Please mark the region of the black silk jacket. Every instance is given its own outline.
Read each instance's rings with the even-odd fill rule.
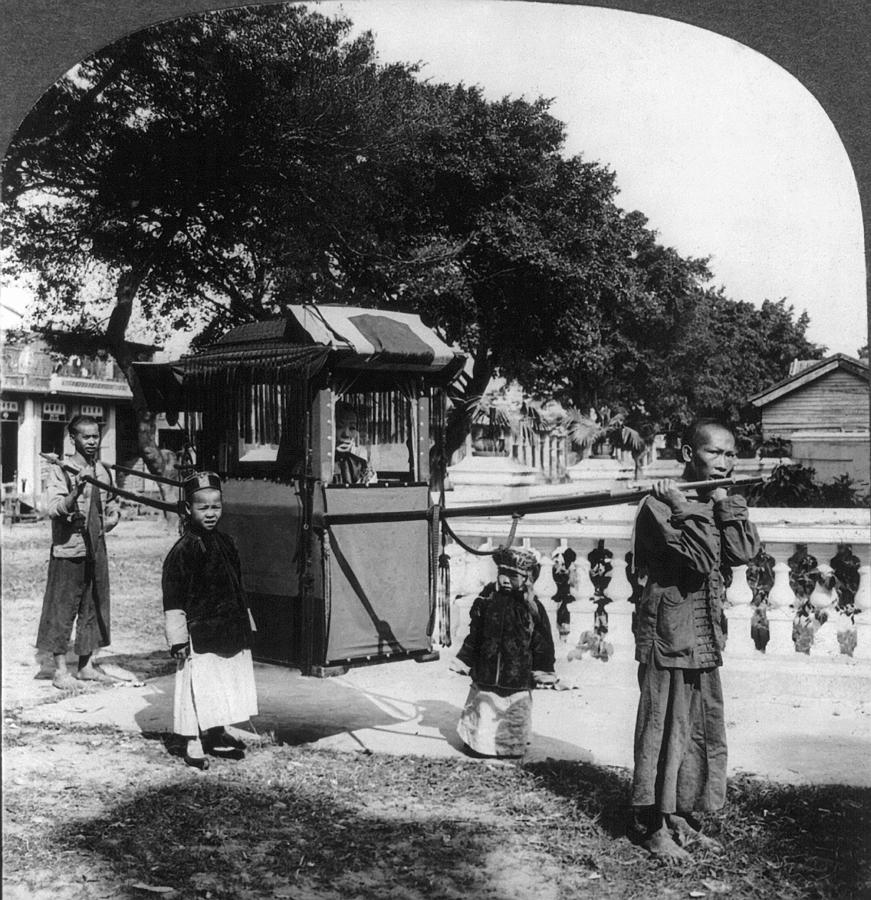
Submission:
[[[536,616],[522,595],[497,590],[495,583],[489,583],[474,601],[470,614],[470,631],[456,657],[470,668],[471,678],[479,687],[490,690],[520,691],[534,687],[533,671],[554,672],[555,652],[548,616],[539,600],[535,599]]]
[[[641,504],[636,518],[633,553],[638,572],[646,574],[648,579],[637,608],[636,661],[643,663],[653,662],[664,668],[712,668],[722,664],[722,650],[725,646],[724,615],[725,588],[731,577],[731,567],[748,563],[760,551],[758,532],[749,520],[746,501],[738,494],[716,501],[687,500],[683,513],[675,513],[662,501],[650,496]]]
[[[181,537],[172,548],[164,561],[162,582],[164,611],[181,610],[186,614],[188,632],[194,650],[199,653],[209,652],[230,655],[251,646],[251,625],[245,592],[242,587],[240,563],[237,550],[231,538],[217,531],[201,532],[191,530]]]

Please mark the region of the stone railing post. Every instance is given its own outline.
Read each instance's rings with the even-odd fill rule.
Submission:
[[[556,585],[553,579],[551,558],[549,552],[545,552],[539,547],[533,547],[530,538],[523,538],[523,544],[525,548],[534,550],[539,554],[541,569],[534,587],[536,595],[544,604],[546,609],[556,608],[552,601],[553,596],[556,592]]]
[[[768,598],[767,618],[770,637],[765,656],[794,660],[798,657],[792,637],[797,600],[790,585],[789,560],[800,541],[806,544],[826,585],[829,581],[831,561],[845,543],[859,561],[854,607],[855,630],[845,637],[852,623],[838,593],[840,581],[833,591],[817,584],[810,603],[829,614],[826,624],[816,631],[810,655],[841,655],[852,648],[854,659],[871,660],[871,584],[868,510],[752,509],[751,516],[772,559],[773,583]],[[575,647],[582,632],[593,629],[596,608],[587,555],[601,539],[611,553],[611,580],[605,592],[613,601],[604,608],[608,615],[608,637],[618,658],[632,652],[630,589],[625,563],[635,511],[626,506],[573,514],[537,514],[525,516],[518,525],[516,539],[541,553],[542,570],[535,588],[555,622],[556,607],[551,554],[556,546],[570,546],[575,553],[571,591],[577,601],[568,606],[572,622],[567,646]],[[491,558],[468,555],[457,545],[449,544],[446,549],[451,559],[452,593],[457,608],[451,631],[461,639],[467,627],[468,608],[477,591],[496,576]],[[734,569],[732,585],[727,589],[729,630],[726,653],[751,658],[758,656],[749,633],[754,608],[744,566]],[[490,548],[503,541],[508,525],[506,517],[458,518],[452,525],[467,544]],[[539,486],[530,490],[533,497],[566,494],[565,486]],[[456,600],[459,595],[471,595],[465,603]]]
[[[734,567],[732,575],[732,582],[726,592],[727,602],[726,615],[728,623],[728,637],[726,647],[726,653],[732,655],[751,655],[756,652],[751,636],[751,619],[753,610],[751,604],[753,594],[747,582],[747,565]]]
[[[832,571],[831,567],[822,563],[819,567],[821,579],[815,587],[810,599],[815,612],[826,620],[820,627],[815,636],[814,644],[811,649],[811,656],[826,656],[835,657],[841,654],[837,633],[839,628],[843,624],[836,608],[837,596],[830,584]]]
[[[631,628],[633,605],[629,600],[632,593],[632,588],[627,576],[627,564],[624,557],[615,553],[612,559],[612,580],[609,586],[608,595],[612,598],[612,602],[607,608],[609,612],[609,639],[619,651],[626,649],[631,655],[634,651],[634,639]]]
[[[469,554],[456,544],[449,544],[447,550],[450,557],[451,573],[451,588],[453,596],[451,603],[451,633],[452,641],[462,641],[468,633],[469,615],[472,603],[482,587],[495,578],[495,567],[490,556],[480,556]],[[489,538],[478,545],[477,550],[491,550],[496,549]],[[454,574],[456,570],[460,576],[458,583],[454,586]],[[452,551],[455,546],[457,551],[456,557]]]
[[[789,585],[789,568],[785,560],[779,560],[774,567],[774,584],[768,598],[769,605],[768,614],[770,637],[766,655],[788,656],[794,653],[794,647],[792,639],[792,627],[794,611],[792,607],[795,597]],[[773,548],[772,553],[777,558],[779,548]]]
[[[855,607],[856,611],[855,620],[857,632],[856,639],[856,647],[854,651],[854,657],[860,659],[871,659],[871,565],[862,565],[859,570],[860,579],[855,599]]]

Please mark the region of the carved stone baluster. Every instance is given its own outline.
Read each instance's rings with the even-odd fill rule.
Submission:
[[[476,591],[480,590],[485,585],[495,580],[497,573],[496,567],[490,554],[495,548],[492,539],[488,538],[477,547],[478,551],[488,551],[487,555],[474,556],[474,567],[476,582]]]
[[[769,593],[768,598],[770,609],[791,608],[795,600],[795,596],[789,584],[789,568],[785,561],[777,561],[774,566],[774,584]]]
[[[778,561],[774,566],[774,584],[768,596],[768,621],[770,637],[766,652],[770,655],[786,655],[794,653],[794,645],[792,639],[792,627],[794,612],[792,605],[795,601],[795,596],[789,585],[789,568],[785,561]]]
[[[543,606],[548,616],[552,634],[555,638],[557,631],[556,615],[557,603],[553,601],[553,596],[556,590],[556,586],[553,581],[549,557],[541,553],[537,548],[533,547],[530,538],[522,538],[522,548],[532,551],[538,559],[539,567],[537,576],[534,582],[534,592]]]
[[[577,574],[577,584],[576,597],[579,602],[586,601],[594,595],[594,588],[590,578],[590,569],[588,560],[582,555],[575,561],[575,570]],[[581,609],[580,605],[577,609]]]
[[[464,639],[468,629],[468,617],[470,606],[476,592],[476,587],[470,571],[471,556],[458,544],[451,542],[444,547],[450,561],[451,581],[451,632],[452,642]]]
[[[769,615],[772,605],[769,598],[775,583],[775,558],[767,552],[763,543],[758,553],[744,569],[742,582],[745,584],[750,595],[749,606],[750,613],[749,636],[755,652],[766,653],[771,636],[771,626]],[[740,582],[737,572],[733,584]]]
[[[536,548],[532,548],[530,539],[526,538],[523,541],[523,546],[534,550],[538,554],[541,567],[539,575],[535,583],[535,592],[539,599],[545,603],[546,608],[550,609],[550,605],[557,588],[553,578],[552,569],[550,563],[550,556],[541,552]]]
[[[857,628],[856,645],[853,656],[860,659],[871,659],[871,567],[864,565],[859,568],[859,582],[854,602],[854,607],[856,611],[855,620]]]
[[[837,596],[833,590],[834,580],[831,567],[822,563],[818,568],[818,580],[809,599],[819,626],[812,649],[812,655],[837,657],[840,653],[837,631],[840,622],[835,620]]]
[[[582,614],[582,623],[581,642],[577,647],[586,646],[593,657],[607,662],[613,652],[613,640],[610,634],[610,614],[609,609],[612,605],[612,597],[610,587],[613,577],[613,552],[605,547],[604,539],[598,539],[596,546],[586,555],[589,566],[589,576],[593,589],[591,599],[593,608],[592,628],[587,627],[588,615],[586,609]]]
[[[726,615],[728,623],[728,636],[726,651],[730,655],[750,655],[755,652],[750,632],[751,628],[750,624],[753,611],[751,604],[753,593],[747,582],[747,565],[735,566],[732,571],[732,582],[726,590]]]
[[[573,624],[572,609],[577,607],[577,580],[575,563],[577,558],[575,551],[567,546],[567,542],[563,539],[558,547],[551,553],[551,576],[556,586],[556,590],[553,600],[557,604],[556,617],[557,630],[554,636],[564,643],[568,643]]]
[[[469,615],[472,604],[483,586],[495,579],[496,570],[491,557],[468,554],[460,548],[465,561],[459,568],[461,575],[462,594],[451,586],[454,597],[451,608],[451,631],[452,639],[462,641],[468,633]],[[492,542],[488,539],[479,545],[478,550],[494,550]],[[453,555],[452,557],[452,579],[453,575]]]
[[[751,604],[753,597],[753,592],[749,585],[747,576],[748,566],[742,565],[733,568],[732,577],[732,582],[726,592],[730,607],[737,607]]]
[[[632,594],[632,587],[627,575],[627,563],[625,558],[615,554],[613,561],[613,576],[608,593],[614,600],[607,608],[609,615],[609,639],[614,646],[630,655],[634,653],[634,637],[631,630],[632,616],[634,605],[629,601]]]
[[[452,541],[445,545],[445,553],[449,558],[452,598],[469,592],[467,585],[468,580],[467,567],[467,560],[468,554],[456,543]]]
[[[859,570],[860,579],[856,594],[854,605],[858,612],[865,613],[871,611],[871,566],[867,565],[862,565]]]
[[[795,543],[795,551],[788,561],[790,586],[795,596],[792,634],[795,652],[809,656],[820,626],[811,598],[819,579],[818,564],[816,558],[809,552],[807,543]]]
[[[632,587],[627,576],[627,565],[625,559],[615,555],[612,561],[613,567],[611,583],[607,592],[614,602],[627,602],[632,593]]]

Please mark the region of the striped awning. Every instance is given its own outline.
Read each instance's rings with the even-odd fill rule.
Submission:
[[[345,369],[351,378],[382,390],[385,379],[420,378],[435,384],[449,382],[461,371],[466,356],[445,343],[414,314],[359,307],[302,305],[289,307],[285,317],[237,326],[204,350],[172,363],[135,364],[151,409],[183,409],[184,398],[201,402],[200,394],[207,394],[233,382],[243,381],[272,384],[310,381],[324,367],[338,375]]]
[[[286,317],[265,322],[248,323],[233,329],[193,361],[225,359],[241,361],[291,348],[317,345],[332,351],[333,364],[342,368],[361,368],[373,371],[386,370],[425,374],[443,374],[445,370],[458,371],[464,362],[465,356],[444,342],[414,314],[359,307],[322,305],[296,305],[288,307]]]
[[[368,366],[383,365],[409,370],[440,370],[455,363],[460,354],[444,342],[414,314],[368,308],[321,305],[290,306],[289,311],[299,328],[310,340],[338,351],[348,351]]]

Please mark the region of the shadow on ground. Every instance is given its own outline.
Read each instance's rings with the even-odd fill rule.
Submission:
[[[713,872],[721,860],[724,872],[737,868],[745,872],[743,882],[758,896],[796,897],[789,889],[794,884],[805,885],[803,896],[842,898],[871,898],[871,790],[840,785],[785,785],[743,775],[729,779],[727,805],[720,811],[702,815],[703,831],[718,840],[726,850],[723,857],[710,856],[707,862]],[[524,766],[547,790],[569,801],[576,810],[593,820],[613,838],[640,836],[633,833],[630,800],[631,772],[565,761],[549,760]]]
[[[385,729],[416,718],[419,713],[419,705],[400,701],[345,685],[336,680],[304,677],[294,670],[257,665],[256,669],[259,713],[248,723],[237,723],[242,729],[280,745],[296,746],[315,742],[328,737],[368,729]],[[135,724],[144,733],[172,730],[174,679],[169,676],[149,681],[148,691],[142,698],[143,706],[134,713]]]
[[[727,808],[706,818],[705,829],[724,844],[725,853],[695,852],[692,866],[659,866],[623,837],[630,776],[626,772],[565,760],[516,765],[305,750],[268,743],[251,751],[243,763],[217,760],[206,774],[184,767],[166,734],[135,736],[98,731],[46,731],[28,724],[6,749],[15,768],[5,795],[4,885],[19,888],[16,898],[48,900],[62,883],[69,898],[129,900],[149,890],[175,900],[211,896],[215,900],[273,898],[404,900],[479,898],[489,900],[683,896],[727,894],[737,899],[816,897],[837,900],[868,897],[871,790],[839,786],[785,786],[747,777],[730,779]]]
[[[99,652],[94,659],[96,665],[115,667],[127,671],[138,680],[144,680],[169,674],[175,671],[176,663],[164,649],[140,653],[114,653],[107,651]],[[53,659],[49,653],[36,650],[33,655],[38,668],[33,680],[51,680],[54,675],[55,667]],[[68,668],[73,672],[78,664],[78,657],[70,651],[67,655]]]
[[[314,790],[285,786],[256,790],[237,784],[215,783],[206,779],[142,791],[95,819],[66,824],[51,837],[63,849],[100,856],[102,871],[108,865],[123,882],[171,887],[185,896],[242,897],[250,889],[280,897],[388,896],[409,898],[486,896],[490,873],[487,856],[497,824],[388,814],[383,816],[326,799],[316,780]],[[126,898],[143,897],[142,890],[126,887],[117,896]]]
[[[585,816],[596,821],[605,832],[615,839],[625,837],[630,820],[630,800],[631,774],[625,770],[599,767],[583,762],[550,759],[545,761],[526,764],[524,769],[534,775],[547,790],[570,801],[573,807]]]

